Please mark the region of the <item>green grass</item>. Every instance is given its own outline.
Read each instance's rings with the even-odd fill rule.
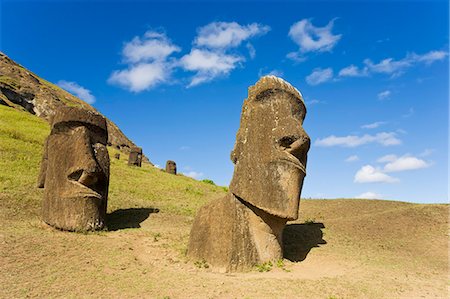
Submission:
[[[0,105],[0,170],[0,197],[1,201],[0,206],[5,206],[1,213],[6,213],[10,216],[15,216],[30,210],[38,214],[43,190],[36,188],[36,182],[39,170],[44,141],[49,132],[49,127],[47,123],[37,117],[12,108]],[[131,167],[127,165],[128,156],[122,152],[120,160],[111,158],[111,171],[108,208],[110,212],[125,206],[130,208],[149,207],[157,208],[161,211],[186,216],[194,216],[197,209],[211,199],[222,196],[224,192],[222,187],[204,183],[181,175],[174,176],[161,171],[149,164],[145,164],[141,167]],[[119,151],[113,148],[108,148],[111,157]],[[25,209],[24,204],[32,209]]]

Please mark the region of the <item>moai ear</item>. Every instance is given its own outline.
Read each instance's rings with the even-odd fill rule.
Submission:
[[[44,144],[44,150],[39,173],[37,185],[38,188],[44,188],[45,184],[46,175],[48,163],[48,137],[47,137]]]

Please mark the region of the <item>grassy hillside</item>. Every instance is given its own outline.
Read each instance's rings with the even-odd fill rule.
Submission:
[[[109,204],[110,231],[83,234],[62,232],[43,225],[38,218],[43,191],[35,187],[44,139],[49,132],[47,123],[32,115],[0,105],[0,286],[0,298],[51,297],[78,298],[83,297],[118,298],[372,298],[448,298],[448,205],[425,205],[388,201],[346,199],[336,200],[301,200],[300,220],[288,224],[284,233],[285,259],[274,265],[261,265],[250,273],[216,274],[205,262],[189,260],[185,255],[190,229],[196,210],[203,204],[224,194],[223,188],[181,176],[169,175],[147,164],[140,168],[128,167],[126,163],[127,155],[122,153],[120,160],[111,159],[111,174]],[[115,149],[109,148],[110,156],[114,155]]]

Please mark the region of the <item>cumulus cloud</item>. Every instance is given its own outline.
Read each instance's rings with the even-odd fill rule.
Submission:
[[[350,66],[344,68],[339,71],[338,75],[341,77],[361,77],[368,76],[368,71],[367,67],[361,69],[354,65],[350,65]]]
[[[270,27],[265,25],[254,23],[247,25],[241,25],[235,22],[213,22],[198,29],[198,34],[193,43],[198,47],[205,47],[213,49],[214,48],[218,49],[233,48],[239,46],[242,42],[247,40],[252,37],[263,35],[270,31]]]
[[[391,154],[383,156],[378,159],[377,160],[378,163],[385,163],[395,161],[397,158],[397,156],[393,154]]]
[[[385,124],[388,123],[383,121],[379,121],[377,122],[376,122],[364,125],[361,126],[362,129],[374,129],[380,127],[380,126]]]
[[[356,155],[352,155],[350,156],[344,160],[346,161],[344,162],[354,162],[359,160],[359,157]]]
[[[403,74],[407,69],[422,63],[422,64],[429,65],[437,61],[443,60],[448,56],[448,52],[435,50],[422,54],[411,53],[406,55],[404,58],[397,60],[393,58],[385,58],[376,63],[369,59],[365,59],[363,62],[364,66],[360,67],[353,65],[353,64],[342,69],[338,73],[339,77],[361,77],[368,76],[371,74],[386,74],[392,77],[397,77]]]
[[[397,145],[401,144],[401,140],[397,138],[395,132],[382,132],[374,135],[366,134],[362,136],[352,135],[344,136],[340,137],[333,135],[320,139],[320,138],[315,141],[315,146],[330,147],[334,146],[351,147],[355,147],[370,143],[377,143],[384,146],[388,146]]]
[[[162,61],[171,54],[175,52],[179,52],[181,49],[177,46],[171,43],[171,41],[167,38],[165,34],[152,31],[147,31],[142,38],[140,37],[134,37],[130,42],[126,43],[122,51],[123,57],[126,62],[136,63],[144,61]]]
[[[184,175],[198,180],[199,179],[203,177],[205,175],[202,172],[190,171],[183,173]]]
[[[66,80],[61,80],[57,82],[58,86],[84,101],[89,104],[93,104],[94,103],[96,99],[95,98],[91,93],[91,91],[79,85],[75,82],[65,81]]]
[[[197,36],[194,41],[194,45],[189,54],[184,55],[180,60],[179,64],[184,70],[188,71],[195,72],[187,86],[190,87],[214,80],[215,78],[225,76],[245,61],[244,57],[236,52],[235,48],[239,47],[242,43],[254,37],[264,35],[270,30],[269,26],[254,23],[247,25],[241,25],[235,22],[214,22],[197,29]],[[252,59],[256,56],[256,51],[251,43],[247,42],[246,46]]]
[[[306,77],[306,82],[310,85],[316,85],[329,81],[333,78],[333,70],[330,68],[323,69],[319,68],[315,68],[312,73]]]
[[[355,183],[394,183],[399,181],[398,179],[390,176],[384,173],[380,170],[370,165],[366,165],[359,169],[355,175],[354,180]]]
[[[377,96],[379,100],[385,100],[389,98],[391,94],[391,91],[390,90],[386,90],[384,91],[383,91],[379,93],[378,94]]]
[[[341,34],[334,35],[332,31],[335,19],[331,20],[325,27],[317,27],[312,24],[311,19],[303,19],[291,25],[288,35],[299,47],[299,51],[289,53],[287,57],[296,61],[302,61],[302,54],[309,52],[324,52],[331,51],[341,38]]]
[[[382,195],[376,193],[371,191],[368,191],[354,197],[354,198],[361,199],[378,199],[382,198]]]
[[[421,159],[417,158],[413,156],[406,155],[404,156],[393,159],[387,163],[384,167],[384,171],[387,172],[398,172],[412,170],[420,169],[429,167],[431,164]]]
[[[178,46],[174,45],[167,37],[164,33],[152,31],[147,31],[143,37],[135,37],[124,45],[122,52],[123,59],[128,65],[127,69],[113,71],[108,80],[109,83],[120,86],[134,92],[138,92],[150,89],[157,85],[167,82],[170,78],[174,63],[168,59],[170,55],[181,50]]]
[[[188,87],[191,87],[212,80],[219,76],[228,75],[233,69],[237,67],[238,63],[245,60],[241,57],[203,49],[193,49],[190,53],[181,58],[180,63],[185,70],[198,72],[192,77],[190,84],[189,82]]]

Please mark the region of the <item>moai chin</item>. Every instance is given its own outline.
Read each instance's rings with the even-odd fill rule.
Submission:
[[[75,231],[100,230],[105,227],[105,222],[110,172],[110,161],[106,145],[108,137],[106,119],[98,113],[72,107],[62,107],[56,113],[53,119],[50,135],[46,139],[40,174],[38,180],[38,187],[44,188],[44,196],[42,208],[42,220],[52,226],[62,230]]]
[[[169,159],[166,163],[166,166],[165,171],[168,173],[176,175],[177,174],[177,170],[176,163],[174,161],[170,160]]]
[[[142,161],[142,148],[138,147],[132,147],[130,150],[129,158],[128,161],[128,165],[136,166],[141,167]]]
[[[240,127],[237,134],[235,146],[231,154],[231,159],[235,165],[234,172],[228,194],[223,198],[210,203],[200,209],[194,221],[189,241],[188,254],[193,259],[203,259],[221,271],[240,271],[249,269],[254,265],[283,258],[282,241],[282,233],[287,221],[297,219],[301,191],[306,171],[307,154],[311,141],[302,126],[306,113],[306,109],[301,93],[287,82],[274,76],[265,76],[248,89],[248,97],[243,104]]]

